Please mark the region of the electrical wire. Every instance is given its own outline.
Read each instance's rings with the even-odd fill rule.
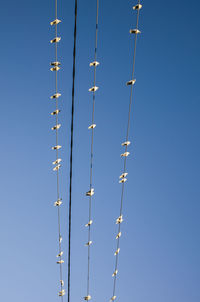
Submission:
[[[75,17],[74,24],[74,37],[73,58],[73,64],[72,85],[72,99],[71,120],[71,135],[70,156],[70,175],[69,196],[69,220],[68,241],[68,302],[70,302],[70,288],[71,268],[71,226],[72,206],[72,182],[73,162],[73,146],[74,126],[74,109],[75,89],[75,81],[76,61],[76,49],[77,29],[77,9],[78,3],[77,5],[77,0],[75,0],[75,12],[74,19]]]
[[[136,5],[134,9],[137,10],[137,16],[136,27],[135,29],[130,31],[131,35],[133,32],[135,35],[134,49],[133,56],[132,78],[132,79],[126,84],[131,86],[130,97],[129,105],[128,118],[126,137],[126,141],[121,145],[125,146],[125,151],[122,155],[124,159],[123,169],[123,173],[120,177],[122,185],[121,197],[120,208],[120,215],[116,222],[118,225],[118,232],[116,237],[117,241],[117,245],[115,253],[116,258],[115,261],[115,269],[113,275],[114,279],[113,284],[113,295],[111,299],[113,302],[116,298],[116,285],[118,269],[119,259],[120,244],[121,232],[121,222],[123,221],[122,214],[123,212],[124,194],[126,178],[127,174],[128,174],[126,169],[127,165],[127,157],[129,154],[128,149],[129,143],[130,145],[129,138],[130,125],[131,117],[131,107],[133,100],[133,87],[135,82],[134,78],[135,68],[136,50],[137,40],[137,36],[140,32],[138,28],[139,22],[139,18],[140,10],[142,7],[141,3],[140,5],[140,0],[138,0],[138,4]]]
[[[57,37],[58,29],[57,31],[57,26],[60,22],[61,21],[57,19],[57,15],[58,7],[57,0],[55,0],[55,20],[51,22],[51,26],[55,26],[55,38],[50,42],[55,44],[55,62],[52,62],[51,65],[52,66],[51,71],[55,72],[55,94],[50,98],[55,99],[56,106],[56,110],[50,114],[56,117],[56,124],[57,125],[52,128],[56,133],[56,146],[51,149],[56,150],[56,159],[53,163],[55,166],[53,170],[56,171],[57,177],[57,201],[53,204],[57,207],[58,227],[58,248],[59,252],[57,256],[58,260],[57,263],[59,264],[60,272],[60,289],[59,293],[58,293],[61,298],[61,301],[63,302],[63,297],[65,293],[65,290],[63,289],[64,283],[63,278],[62,265],[64,261],[62,259],[62,255],[63,255],[61,242],[62,242],[61,230],[60,215],[60,205],[62,204],[60,196],[59,179],[59,170],[61,165],[59,164],[61,160],[60,158],[59,160],[59,150],[61,146],[58,145],[58,131],[60,127],[58,120],[58,115],[60,111],[58,108],[58,97],[60,96],[58,92],[58,72],[60,68],[59,66],[60,64],[58,61],[58,45],[57,45],[60,40],[61,39]]]
[[[91,299],[90,292],[90,260],[91,252],[90,250],[92,241],[91,240],[91,234],[92,214],[92,197],[94,193],[94,189],[92,188],[93,176],[93,157],[94,137],[94,130],[96,126],[94,123],[95,99],[96,101],[96,91],[99,87],[96,87],[96,72],[97,66],[100,64],[95,60],[97,60],[97,56],[98,36],[98,29],[99,9],[99,0],[97,0],[96,3],[96,20],[95,39],[94,60],[94,61],[90,63],[90,67],[94,67],[94,72],[93,87],[88,90],[93,93],[92,104],[92,123],[89,128],[91,131],[91,145],[90,166],[90,188],[89,192],[86,193],[87,196],[89,196],[89,205],[88,224],[86,225],[88,228],[88,243],[86,244],[88,248],[88,257],[87,278],[87,294],[85,298],[85,300],[89,300]]]

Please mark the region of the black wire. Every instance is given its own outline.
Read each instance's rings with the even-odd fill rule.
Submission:
[[[71,222],[72,202],[72,179],[73,159],[73,141],[74,121],[74,103],[75,85],[75,81],[76,53],[76,47],[77,27],[77,0],[75,0],[75,13],[74,32],[74,39],[73,58],[73,66],[72,85],[72,101],[71,120],[71,137],[70,156],[70,177],[69,196],[69,225],[68,244],[68,302],[70,302],[70,283],[71,263]]]

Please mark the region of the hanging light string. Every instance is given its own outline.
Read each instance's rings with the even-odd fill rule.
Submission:
[[[133,10],[137,11],[137,15],[136,28],[130,30],[130,34],[134,34],[135,36],[133,58],[132,79],[125,84],[130,87],[130,97],[129,106],[128,117],[127,130],[125,143],[124,141],[121,146],[125,147],[125,152],[121,154],[121,156],[124,160],[123,168],[123,172],[120,176],[119,181],[122,185],[121,197],[120,210],[120,214],[116,221],[116,223],[118,226],[118,232],[116,237],[117,243],[117,247],[114,255],[115,255],[116,259],[115,260],[115,268],[112,276],[113,276],[114,279],[113,284],[113,294],[111,300],[112,301],[113,301],[117,298],[116,295],[116,285],[118,270],[119,255],[120,249],[120,239],[122,234],[121,231],[121,224],[123,221],[123,214],[122,216],[123,209],[124,195],[125,183],[127,180],[127,175],[128,175],[126,167],[127,165],[127,157],[129,156],[128,147],[130,145],[129,136],[130,125],[131,115],[131,107],[133,99],[133,87],[136,81],[134,78],[135,68],[136,49],[137,39],[137,35],[141,33],[138,28],[139,20],[140,8],[141,10],[142,6],[140,3],[140,0],[138,0],[138,4],[133,7]]]
[[[60,62],[58,62],[58,43],[61,39],[61,38],[57,36],[57,25],[61,22],[57,17],[57,0],[55,0],[55,18],[56,19],[51,22],[51,26],[55,26],[55,38],[50,41],[53,44],[55,44],[55,61],[51,62],[51,66],[50,70],[55,73],[55,94],[51,96],[51,99],[55,100],[56,108],[57,109],[50,114],[56,118],[56,122],[55,126],[52,127],[52,130],[55,131],[56,137],[56,144],[52,149],[56,151],[56,159],[53,163],[54,167],[53,170],[56,172],[57,176],[57,200],[54,204],[55,207],[57,207],[58,223],[58,254],[56,257],[58,258],[57,263],[59,265],[60,271],[60,290],[58,294],[61,298],[62,302],[63,302],[63,297],[65,294],[63,276],[62,269],[62,265],[64,262],[62,258],[63,253],[61,244],[62,240],[61,232],[60,217],[60,207],[62,203],[62,199],[60,198],[59,179],[59,170],[61,166],[60,161],[61,163],[61,159],[59,157],[59,149],[61,149],[61,147],[58,143],[58,131],[61,125],[59,124],[58,117],[60,111],[58,108],[58,99],[61,95],[58,91],[58,72],[60,69]]]
[[[99,89],[96,85],[96,71],[97,67],[99,64],[99,62],[97,62],[97,55],[98,35],[98,28],[99,8],[99,0],[97,0],[96,5],[96,20],[95,41],[94,61],[90,63],[90,67],[94,67],[94,75],[93,86],[88,90],[93,93],[92,104],[92,122],[90,126],[88,128],[91,132],[91,146],[90,167],[90,190],[85,195],[89,197],[89,203],[88,224],[87,222],[86,226],[88,229],[88,241],[86,245],[88,249],[88,258],[87,279],[87,294],[84,298],[86,301],[91,300],[90,289],[90,250],[92,242],[91,239],[91,235],[92,215],[91,207],[92,205],[92,197],[94,194],[94,188],[92,188],[93,184],[93,155],[94,135],[94,130],[96,126],[94,122],[94,111],[95,107],[96,91]]]

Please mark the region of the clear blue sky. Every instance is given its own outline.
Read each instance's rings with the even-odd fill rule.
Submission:
[[[200,23],[199,14],[200,5],[198,1],[155,1],[142,1],[143,7],[140,20],[141,35],[138,39],[136,65],[136,79],[133,119],[131,125],[131,155],[128,161],[129,180],[126,186],[123,233],[117,288],[118,301],[157,302],[199,302],[200,267],[199,214],[200,210],[199,157],[200,148],[199,137],[199,74],[200,67],[199,60],[200,47],[199,34]],[[48,98],[54,91],[54,78],[49,69],[49,64],[54,58],[54,51],[49,42],[55,35],[49,24],[54,18],[54,1],[12,1],[2,1],[0,22],[1,40],[1,120],[1,204],[0,219],[1,239],[0,260],[1,301],[10,302],[60,301],[57,295],[59,277],[56,263],[57,245],[57,217],[53,203],[56,199],[56,180],[52,168],[55,153],[50,149],[55,143],[54,136],[50,129],[54,122],[50,116],[55,104]],[[95,195],[93,207],[94,226],[92,233],[92,275],[91,294],[95,302],[108,301],[112,294],[112,276],[113,271],[116,227],[115,220],[119,213],[120,187],[117,180],[123,166],[120,158],[121,146],[125,133],[129,91],[125,85],[131,74],[132,43],[128,30],[135,25],[135,15],[132,9],[134,1],[100,0],[99,39],[98,59],[101,64],[98,69],[97,80],[99,88],[95,111],[96,120],[94,170]],[[87,129],[91,119],[91,95],[87,92],[92,83],[92,71],[88,65],[94,56],[95,0],[79,1],[75,122],[72,240],[72,302],[81,301],[86,292],[86,271],[87,249],[83,246],[87,240],[87,230],[83,227],[87,220],[88,201],[85,195],[89,185],[90,136]],[[63,21],[59,27],[62,39],[59,48],[60,60],[62,64],[59,87],[62,94],[60,143],[63,147],[62,152],[63,163],[61,175],[64,205],[62,209],[62,223],[65,258],[67,247],[67,210],[69,179],[69,154],[73,33],[74,1],[59,1],[59,17]],[[67,275],[67,266],[65,262],[65,279]]]

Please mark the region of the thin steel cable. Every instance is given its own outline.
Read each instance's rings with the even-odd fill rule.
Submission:
[[[133,100],[133,85],[131,85],[130,99],[129,103],[128,120],[127,126],[126,141],[127,142],[129,138],[130,125],[131,115],[131,107]],[[138,34],[135,34],[134,50],[133,55],[132,79],[130,80],[134,80],[135,66],[136,53],[137,37]],[[122,186],[121,196],[120,209],[120,216],[122,216],[123,207],[124,197],[125,184],[123,181]],[[115,297],[116,293],[116,288],[117,274],[114,275],[113,288],[113,297]],[[118,272],[119,254],[118,252],[115,257],[116,257],[115,264],[115,272]],[[137,11],[137,15],[136,28],[134,29],[138,29],[139,19],[140,9],[138,9]],[[124,160],[123,174],[124,173],[126,173],[127,158],[125,155]],[[120,247],[120,238],[121,237],[117,238],[117,246],[116,250],[117,252]],[[119,223],[118,228],[118,235],[121,231],[121,223]],[[124,151],[127,152],[128,146],[127,144]],[[140,0],[138,0],[138,5],[140,5]]]
[[[94,129],[92,126],[91,133],[91,147],[90,166],[90,193],[92,189],[93,173],[93,156],[94,136]],[[96,5],[96,20],[95,39],[95,43],[94,58],[94,62],[96,62],[97,58],[98,35],[98,28],[99,8],[99,0],[97,0]],[[91,295],[90,294],[90,253],[91,255],[90,247],[90,243],[88,246],[88,259],[87,278],[87,296]],[[94,120],[95,102],[96,98],[95,89],[93,92],[92,112],[92,125],[94,124]],[[92,196],[90,196],[89,199],[89,211],[88,220],[90,223],[92,214],[91,215],[92,205]],[[97,66],[95,63],[94,68],[94,74],[93,87],[97,86],[96,85],[96,70]],[[89,224],[88,227],[88,244],[91,240],[91,224]]]
[[[74,34],[74,38],[73,57],[73,65],[72,84],[72,100],[71,119],[71,137],[70,156],[70,176],[69,195],[69,215],[68,244],[68,302],[70,302],[70,287],[71,267],[71,226],[72,206],[72,182],[73,162],[73,142],[74,122],[74,105],[75,85],[75,81],[76,61],[76,49],[77,29],[77,0],[75,0],[75,9]]]
[[[62,253],[61,255],[62,250],[61,239],[60,241],[61,236],[61,232],[60,213],[60,206],[57,206],[58,227],[58,243],[59,257],[59,261],[62,261]],[[56,172],[57,174],[57,201],[61,200],[60,199],[59,179],[59,170],[58,168]],[[60,275],[60,290],[62,293],[63,289],[63,283],[61,280],[63,280],[62,267],[62,263],[59,264]],[[58,73],[57,69],[53,72],[55,72],[55,92],[57,95],[58,91]],[[58,47],[56,42],[55,44],[55,62],[59,61],[58,60]],[[57,20],[57,11],[58,9],[57,0],[55,0],[55,20]],[[56,147],[58,144],[58,128],[56,127]],[[58,164],[59,154],[58,149],[56,149],[56,160]],[[57,31],[58,33],[57,26],[57,22],[55,25],[55,37],[57,37]],[[57,127],[58,125],[58,114],[56,114],[56,125]],[[58,110],[58,100],[56,97],[56,110]],[[63,302],[63,296],[61,296],[61,301]]]

